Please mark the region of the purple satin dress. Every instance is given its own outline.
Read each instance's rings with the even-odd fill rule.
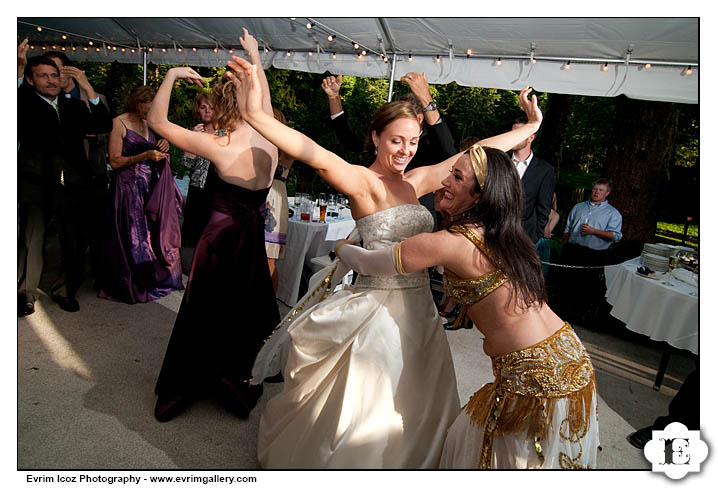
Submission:
[[[148,302],[165,296],[174,290],[183,290],[180,255],[179,250],[181,244],[179,218],[182,213],[183,198],[175,184],[168,157],[158,162],[144,161],[115,170],[110,191],[112,207],[108,209],[103,250],[104,258],[101,288],[98,297],[131,304]],[[126,127],[126,135],[123,141],[122,156],[133,156],[155,148],[157,137],[151,129],[148,139]]]

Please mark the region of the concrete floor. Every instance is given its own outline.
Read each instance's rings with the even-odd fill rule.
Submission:
[[[17,469],[38,471],[60,469],[83,470],[170,469],[257,470],[256,445],[259,416],[266,401],[281,390],[281,384],[265,384],[265,393],[247,420],[239,420],[212,400],[197,402],[170,423],[157,423],[153,416],[155,397],[153,390],[182,295],[181,291],[149,304],[126,305],[96,298],[88,280],[78,297],[82,309],[76,313],[64,312],[44,294],[37,302],[35,314],[17,320]],[[600,330],[575,325],[575,329],[592,356],[598,382],[600,433],[603,450],[599,455],[599,469],[651,469],[641,450],[635,449],[625,439],[631,431],[651,424],[657,416],[666,414],[668,404],[686,375],[694,368],[694,356],[680,350],[672,354],[661,390],[651,388],[663,348],[646,337],[627,331],[619,321],[608,318]],[[484,383],[492,380],[490,360],[482,351],[480,334],[475,330],[447,331],[454,360],[462,404]],[[282,313],[289,308],[280,303]]]

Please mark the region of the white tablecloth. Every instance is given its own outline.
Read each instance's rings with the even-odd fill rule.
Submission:
[[[288,228],[285,255],[283,259],[276,262],[279,279],[277,298],[289,306],[295,305],[298,297],[302,271],[304,264],[309,262],[314,257],[326,255],[332,250],[337,240],[348,236],[355,226],[354,220],[350,218],[343,219],[324,223],[301,221],[290,219]]]
[[[641,266],[639,257],[620,264],[605,267],[606,287],[607,285],[606,300],[613,306],[611,314],[625,323],[628,329],[648,336],[657,341],[665,341],[672,346],[698,354],[698,288],[687,284],[667,274],[663,280],[655,280],[637,275],[635,270]]]

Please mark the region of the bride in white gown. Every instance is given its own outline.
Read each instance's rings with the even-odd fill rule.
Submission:
[[[448,343],[429,288],[428,273],[424,270],[395,277],[359,276],[354,286],[338,291],[310,309],[297,308],[289,315],[291,344],[284,372],[284,390],[268,402],[259,422],[258,459],[264,468],[437,468],[447,431],[460,412],[454,369]],[[363,245],[369,249],[388,247],[417,234],[432,231],[433,216],[419,204],[417,197],[434,191],[460,154],[436,165],[403,172],[416,150],[421,127],[411,103],[403,101],[387,103],[377,110],[369,131],[376,150],[376,160],[369,168],[350,164],[262,112],[255,67],[235,56],[228,64],[235,72],[239,106],[244,119],[278,148],[317,170],[321,177],[338,191],[348,195]],[[534,132],[527,127],[481,142],[508,149]]]

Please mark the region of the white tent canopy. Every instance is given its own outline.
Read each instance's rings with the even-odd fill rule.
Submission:
[[[64,48],[72,60],[115,61],[131,63],[186,64],[193,66],[224,66],[231,52],[242,53],[238,38],[244,26],[259,40],[264,66],[319,73],[327,72],[396,80],[409,71],[425,72],[430,83],[441,84],[454,81],[461,85],[517,90],[529,85],[541,92],[602,96],[624,95],[638,99],[686,103],[698,103],[698,18],[690,18],[278,18],[17,18],[18,38],[29,37],[33,53]]]

